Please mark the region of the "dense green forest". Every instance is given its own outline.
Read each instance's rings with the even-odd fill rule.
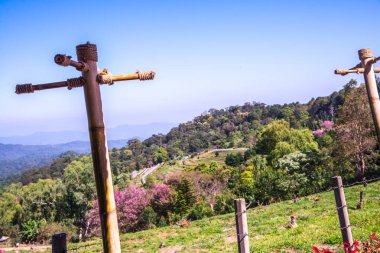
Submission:
[[[365,88],[352,80],[343,89],[328,96],[311,99],[307,104],[295,103],[280,105],[267,105],[256,102],[220,109],[212,109],[188,122],[179,125],[166,134],[157,134],[143,141],[132,138],[124,148],[110,150],[110,156],[120,228],[125,233],[171,224],[183,219],[193,220],[218,214],[228,213],[233,210],[232,199],[243,196],[252,206],[271,203],[292,198],[295,194],[303,196],[328,188],[330,176],[341,175],[345,182],[354,181],[379,175],[379,156]],[[68,154],[57,158],[51,165],[26,171],[17,176],[7,179],[0,196],[0,234],[24,241],[47,241],[55,231],[67,231],[73,241],[99,234],[98,209],[91,157]],[[207,149],[245,147],[247,151],[230,153],[225,159],[225,166],[213,161],[183,168],[178,165],[186,155],[196,156]],[[149,177],[143,187],[129,176],[132,171],[158,164],[164,162],[175,169]]]

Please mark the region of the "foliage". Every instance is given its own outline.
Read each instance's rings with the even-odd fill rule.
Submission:
[[[151,194],[152,196],[150,204],[154,211],[157,215],[157,224],[168,224],[169,222],[169,214],[174,211],[173,210],[176,202],[177,195],[175,191],[173,191],[171,187],[167,185],[163,184],[156,184],[154,189],[152,189]]]
[[[326,189],[329,185],[329,177],[340,174],[348,182],[358,176],[378,176],[380,156],[374,149],[374,134],[363,86],[357,88],[352,82],[342,90],[327,97],[313,99],[307,104],[296,103],[270,106],[255,102],[218,110],[212,109],[188,122],[181,124],[165,135],[157,134],[143,141],[136,139],[129,140],[126,147],[110,150],[110,157],[120,228],[124,233],[171,224],[183,218],[199,219],[214,214],[233,212],[233,198],[244,197],[252,207],[292,198],[296,192],[302,196]],[[94,234],[99,234],[99,208],[95,200],[96,194],[91,156],[68,156],[58,158],[51,165],[29,170],[7,182],[0,192],[0,233],[15,236],[29,220],[39,221],[39,231],[34,240],[44,240],[61,225],[77,239]],[[153,166],[162,162],[166,163],[158,171],[148,176],[145,188],[138,186],[138,180],[129,178],[131,171]],[[247,147],[246,152],[221,150],[230,147]],[[353,115],[351,111],[360,112]]]
[[[63,182],[65,186],[65,192],[63,199],[62,208],[63,212],[61,212],[62,218],[60,219],[69,219],[73,220],[74,224],[79,227],[83,231],[87,227],[86,222],[86,212],[90,209],[92,200],[95,199],[96,194],[95,183],[95,179],[93,173],[92,159],[88,156],[84,156],[69,164],[64,171],[64,175]]]
[[[355,252],[372,253],[379,252],[380,248],[380,239],[377,237],[375,232],[369,235],[369,239],[363,242],[360,242],[355,240],[351,246],[349,242],[345,242],[343,243],[344,251],[346,253],[357,253]],[[334,253],[328,249],[318,249],[317,247],[313,246],[312,248],[315,253]]]
[[[285,201],[266,206],[259,206],[247,209],[247,216],[250,245],[250,252],[312,252],[312,246],[329,249],[333,252],[342,252],[342,237],[335,205],[334,193],[330,192],[303,197],[296,203],[292,201]],[[149,252],[156,252],[160,244],[164,242],[167,249],[181,245],[184,252],[196,252],[200,250],[207,252],[237,252],[236,241],[231,240],[236,238],[235,217],[234,213],[229,213],[191,222],[191,226],[184,228],[173,226],[160,227],[155,229],[121,235],[121,243],[124,251],[131,252],[138,250]],[[380,218],[378,214],[379,204],[377,199],[380,195],[380,182],[369,183],[366,189],[366,201],[364,209],[358,210],[354,208],[349,208],[350,222],[354,239],[363,242],[367,241],[370,231],[380,231]],[[97,244],[91,247],[78,249],[78,253],[89,252],[100,252],[102,248],[101,240],[97,238],[89,242],[69,245],[70,249],[89,244]],[[358,190],[363,186],[356,186],[345,189],[347,205],[351,206],[356,204],[358,200]],[[286,229],[292,215],[296,215],[298,228]],[[319,199],[318,202],[312,199]]]
[[[202,219],[206,217],[209,217],[213,215],[213,211],[210,206],[205,203],[201,202],[198,202],[191,210],[187,218],[190,220],[195,220]]]
[[[310,130],[306,129],[296,129],[290,128],[289,123],[283,120],[276,120],[264,127],[260,133],[259,133],[256,147],[255,147],[257,154],[263,154],[268,155],[268,159],[271,164],[276,165],[277,160],[286,155],[292,153],[296,151],[306,152],[310,152],[318,150],[318,145],[315,141],[312,134]]]
[[[21,238],[24,242],[29,243],[35,241],[39,232],[39,223],[35,220],[29,220],[24,223],[21,224],[20,235],[21,233]]]
[[[374,135],[374,130],[373,121],[371,117],[369,103],[364,84],[359,87],[357,88],[350,87],[346,88],[346,92],[344,102],[340,109],[340,115],[338,129],[338,136],[337,140],[341,150],[338,154],[351,161],[355,165],[356,173],[359,178],[363,177],[367,169],[368,160],[371,160],[373,156],[373,152],[376,142]]]
[[[172,190],[170,186],[163,184],[156,184],[154,188],[149,190],[136,186],[128,186],[122,191],[115,191],[115,198],[118,216],[120,231],[127,232],[151,228],[159,224],[167,224],[169,217],[171,211],[172,213],[176,199],[176,195]],[[88,227],[85,229],[89,231],[88,236],[100,234],[99,206],[98,201],[94,201],[91,208],[87,213],[86,218],[87,222],[86,223]]]
[[[244,158],[242,153],[237,153],[235,154],[228,154],[225,160],[226,165],[236,167],[240,165],[244,162]]]
[[[216,202],[214,208],[216,214],[223,214],[230,213],[234,211],[234,199],[236,199],[236,196],[228,192],[225,193],[221,194],[220,194],[216,196]]]

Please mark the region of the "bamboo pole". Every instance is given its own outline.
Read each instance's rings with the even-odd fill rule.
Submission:
[[[121,81],[134,80],[139,79],[139,75],[135,73],[135,74],[122,75],[112,76],[112,80],[113,82],[117,81]]]
[[[107,144],[105,127],[103,117],[101,97],[99,84],[97,82],[97,50],[96,45],[88,43],[76,46],[77,51],[78,61],[84,61],[88,66],[88,72],[82,72],[82,76],[85,80],[84,91],[87,112],[93,162],[99,206],[99,211],[102,231],[103,245],[104,253],[121,253],[118,225],[112,178]]]
[[[36,90],[42,90],[56,88],[67,87],[70,89],[83,86],[85,98],[93,162],[94,171],[99,205],[100,222],[102,231],[103,247],[104,253],[117,253],[121,252],[115,200],[112,181],[106,135],[103,117],[101,97],[99,84],[113,84],[114,81],[122,81],[138,79],[142,81],[147,80],[153,80],[155,73],[154,71],[137,71],[135,74],[116,76],[102,72],[98,73],[97,63],[98,59],[96,45],[88,43],[76,46],[78,61],[71,60],[71,56],[58,54],[54,57],[54,61],[59,65],[64,66],[71,66],[82,72],[82,76],[78,78],[71,78],[66,81],[34,85],[30,84],[22,84],[16,85],[16,94],[32,93]]]
[[[68,87],[68,89],[70,89],[83,86],[85,84],[85,80],[81,77],[77,78],[73,78],[69,79],[66,81],[56,82],[41,84],[31,85],[33,84],[20,84],[16,85],[16,89],[15,93],[19,94],[28,93],[32,93],[35,91],[50,89],[57,88]],[[140,75],[136,73],[134,74],[123,75],[111,76],[110,82],[108,84],[110,84],[114,82],[122,81],[135,80],[150,80],[154,78],[154,73],[152,76],[152,71],[147,71],[149,72],[143,72],[151,75],[151,79],[142,79]],[[101,75],[97,75],[97,79],[99,82],[99,77],[103,77]],[[86,63],[87,68],[83,71],[88,71],[88,67]],[[100,84],[107,84],[105,83],[101,82]]]
[[[339,74],[343,76],[348,74],[351,73],[356,73],[358,74],[366,72],[364,68],[353,68],[351,69],[337,69],[335,70],[335,74]],[[376,73],[380,73],[380,68],[374,68],[374,72]]]
[[[373,64],[378,58],[375,59],[372,55],[371,49],[367,48],[358,51],[359,59],[361,60],[362,66],[364,69],[364,77],[366,85],[366,88],[370,105],[372,115],[376,131],[378,142],[380,145],[380,102],[379,97]]]

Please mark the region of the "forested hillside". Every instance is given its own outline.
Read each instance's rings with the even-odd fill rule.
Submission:
[[[0,144],[0,185],[4,178],[17,174],[25,170],[34,168],[34,169],[49,165],[53,160],[62,154],[71,151],[80,154],[86,154],[90,153],[90,143],[85,141],[72,141],[74,142],[52,145],[30,145],[8,144]],[[125,145],[128,142],[125,140],[112,140],[107,142],[111,149],[115,147],[119,148]]]
[[[155,135],[141,142],[136,139],[128,141],[128,145],[120,149],[111,149],[110,156],[121,232],[129,232],[169,225],[184,219],[194,220],[233,211],[233,198],[244,197],[253,206],[271,203],[317,192],[328,188],[330,176],[341,175],[346,183],[365,177],[370,178],[379,175],[379,157],[365,89],[351,80],[343,89],[328,96],[310,100],[307,104],[294,103],[281,105],[267,105],[255,102],[223,109],[214,109],[174,128],[167,135]],[[67,231],[73,241],[99,234],[98,209],[91,156],[62,156],[52,164],[39,170],[30,170],[8,181],[0,196],[0,233],[25,241],[48,241],[53,231]],[[132,171],[162,163],[166,163],[159,171],[148,177],[144,186],[129,176]],[[201,157],[200,152],[217,148],[234,148],[246,147],[247,151],[234,151],[224,156],[224,162],[220,161],[221,152],[211,152],[207,159]],[[192,156],[190,164],[185,156]]]

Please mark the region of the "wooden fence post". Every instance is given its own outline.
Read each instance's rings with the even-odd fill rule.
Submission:
[[[238,252],[241,253],[248,253],[250,252],[249,247],[248,228],[247,221],[247,216],[245,200],[244,198],[234,199],[235,214],[236,228],[237,234]]]
[[[67,251],[67,247],[66,234],[64,233],[60,233],[58,234],[54,234],[52,237],[52,253],[66,253]]]
[[[341,176],[331,177],[332,184],[333,186],[336,203],[336,208],[338,213],[343,242],[348,242],[350,246],[350,248],[353,244],[353,241],[350,224],[346,202],[343,186]]]

